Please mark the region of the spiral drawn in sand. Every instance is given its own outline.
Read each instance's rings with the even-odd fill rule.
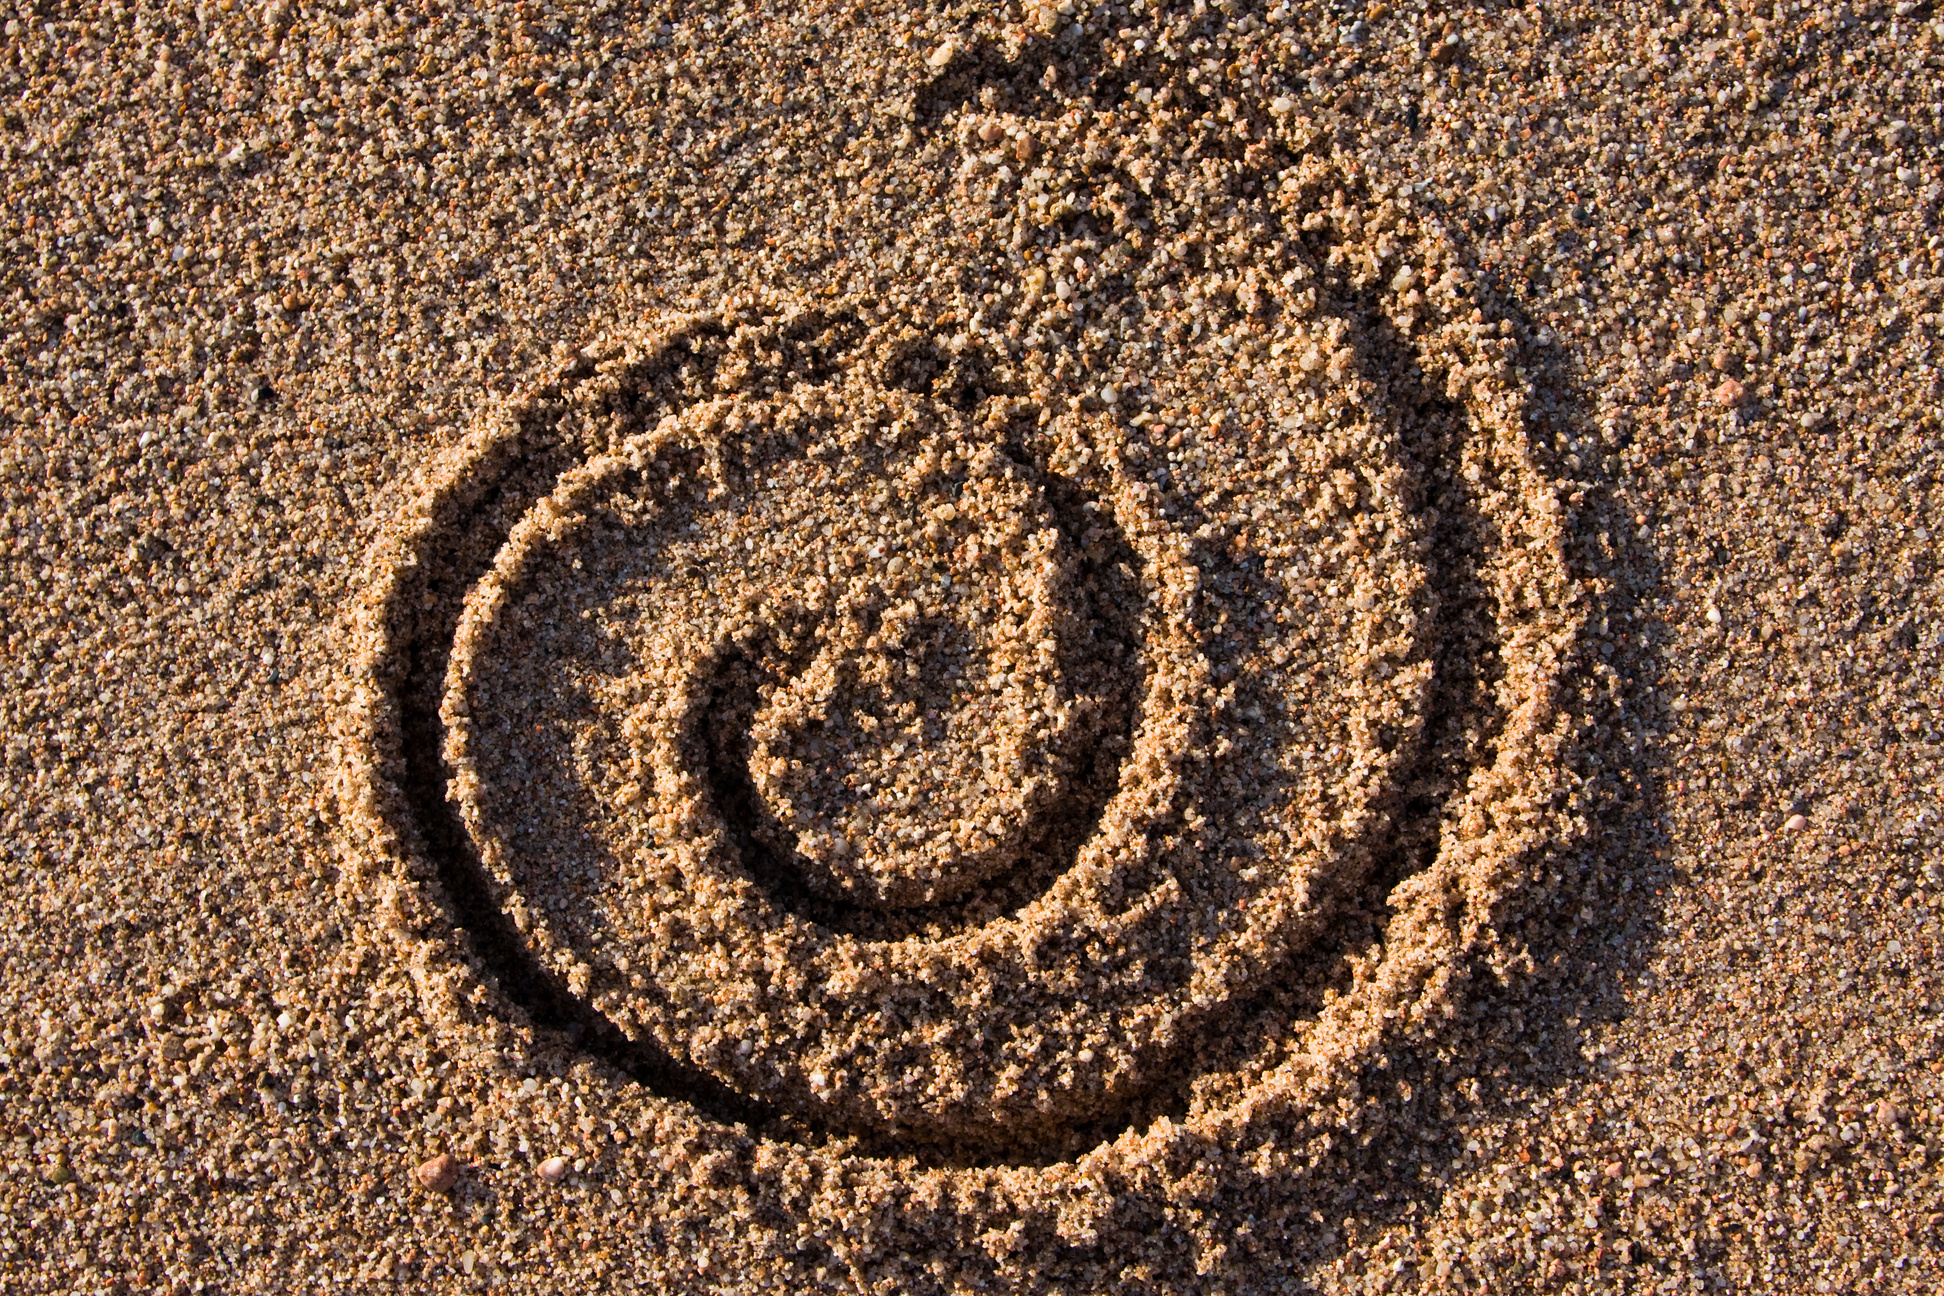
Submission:
[[[1286,310],[1238,347],[1211,346],[1179,379],[1207,385],[1196,424],[1170,428],[1082,398],[1006,348],[846,302],[814,309],[746,306],[644,329],[591,354],[450,453],[375,549],[346,724],[355,888],[377,894],[430,998],[454,1032],[501,1051],[528,1047],[510,1023],[557,1031],[717,1130],[734,1123],[815,1156],[919,1154],[961,1165],[1079,1158],[1126,1167],[1160,1155],[1157,1129],[1228,1138],[1317,1109],[1348,1068],[1435,1022],[1545,838],[1561,724],[1552,697],[1575,624],[1552,492],[1525,453],[1525,395],[1502,331],[1470,306],[1464,272],[1433,230],[1320,174],[1284,193],[1313,216]],[[1278,393],[1272,422],[1225,433],[1206,413],[1245,385]]]

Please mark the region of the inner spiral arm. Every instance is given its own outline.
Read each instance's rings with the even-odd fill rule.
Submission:
[[[918,497],[874,487],[868,475],[846,489],[902,499],[930,542],[949,543],[978,498],[1014,517],[1029,498],[1055,522],[1007,524],[988,546],[1006,557],[995,586],[1023,647],[993,655],[978,681],[1041,721],[1083,689],[1100,717],[1120,713],[1127,738],[1097,729],[1073,752],[1078,792],[1103,799],[1030,839],[1029,862],[957,906],[850,904],[810,880],[832,862],[789,849],[805,837],[777,821],[776,795],[819,795],[817,782],[783,777],[816,760],[818,727],[928,718],[870,701],[908,662],[836,669],[847,653],[894,652],[923,620],[906,611],[897,630],[883,610],[957,606],[956,574],[900,528],[835,549],[799,540],[788,517],[773,538],[753,525],[763,497],[640,508],[602,505],[595,468],[522,532],[458,636],[473,660],[547,661],[571,674],[602,656],[599,638],[651,628],[640,654],[669,662],[687,700],[661,709],[647,808],[589,827],[609,839],[601,859],[573,866],[561,833],[543,856],[515,841],[525,802],[490,791],[540,762],[529,745],[557,741],[521,718],[555,683],[487,670],[455,675],[461,688],[487,692],[450,708],[453,750],[488,762],[459,783],[501,892],[544,957],[625,1030],[810,1120],[964,1143],[1044,1136],[1095,1118],[1153,1082],[1202,1020],[1310,937],[1333,893],[1321,864],[1362,832],[1360,811],[1323,836],[1271,837],[1263,862],[1232,860],[1235,825],[1211,818],[1245,774],[1219,714],[1233,693],[1212,676],[1208,652],[1232,640],[1245,592],[1209,578],[1226,560],[1183,544],[1111,462],[1066,487],[1033,456],[987,455],[962,479],[937,477],[919,441]],[[767,598],[735,595],[737,573],[788,562],[781,588],[825,591],[790,614],[810,629],[770,628]],[[751,444],[725,441],[711,450],[731,481],[828,472],[819,453],[750,473],[730,466]],[[884,587],[828,581],[866,556],[903,558],[903,579]],[[1342,816],[1338,804],[1281,799],[1297,817]],[[1310,778],[1343,772],[1321,753],[1291,769]],[[1032,692],[1032,662],[1058,688],[1041,703]],[[831,598],[879,615],[828,617]],[[1375,771],[1387,757],[1374,749],[1355,758]],[[925,738],[921,723],[888,750]],[[1143,684],[1138,696],[1126,687],[1130,662]],[[1249,596],[1275,600],[1273,581]]]

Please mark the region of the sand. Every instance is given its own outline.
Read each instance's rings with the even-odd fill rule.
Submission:
[[[314,9],[279,2],[8,14],[0,143],[0,633],[5,634],[0,1286],[23,1290],[1156,1291],[1926,1291],[1944,1282],[1937,908],[1944,881],[1936,514],[1943,27],[1927,7],[1207,6]]]

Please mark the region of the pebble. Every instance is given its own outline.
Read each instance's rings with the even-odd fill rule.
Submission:
[[[558,1184],[564,1180],[570,1168],[570,1163],[567,1157],[556,1155],[543,1160],[538,1167],[538,1175],[549,1184]]]
[[[419,1164],[414,1173],[419,1184],[428,1191],[439,1193],[449,1193],[457,1184],[460,1173],[460,1164],[452,1154],[439,1154]]]
[[[1784,830],[1790,833],[1800,833],[1807,829],[1810,821],[1803,814],[1797,813],[1792,815],[1783,823]]]

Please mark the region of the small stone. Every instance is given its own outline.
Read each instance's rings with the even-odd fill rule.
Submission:
[[[941,69],[948,65],[957,54],[957,46],[955,42],[949,40],[942,43],[928,56],[927,61],[928,66],[934,69]]]
[[[422,1163],[416,1168],[415,1176],[420,1184],[429,1191],[443,1193],[451,1191],[456,1185],[459,1175],[459,1162],[449,1154],[441,1154]]]
[[[1022,163],[1030,162],[1035,156],[1037,148],[1034,138],[1029,134],[1022,133],[1018,138],[1015,144],[1014,152],[1016,159]]]
[[[1785,822],[1784,827],[1785,831],[1792,833],[1799,833],[1807,829],[1809,821],[1804,815],[1798,813],[1790,816]]]
[[[1717,403],[1724,408],[1733,408],[1739,406],[1745,398],[1745,387],[1738,381],[1731,377],[1726,379],[1715,389],[1714,396]]]
[[[563,1181],[567,1174],[569,1167],[568,1159],[563,1156],[556,1155],[545,1159],[538,1167],[539,1176],[548,1184],[557,1184]]]
[[[981,141],[987,144],[995,144],[1005,136],[1005,129],[1001,124],[995,121],[988,121],[979,128],[978,134]]]

